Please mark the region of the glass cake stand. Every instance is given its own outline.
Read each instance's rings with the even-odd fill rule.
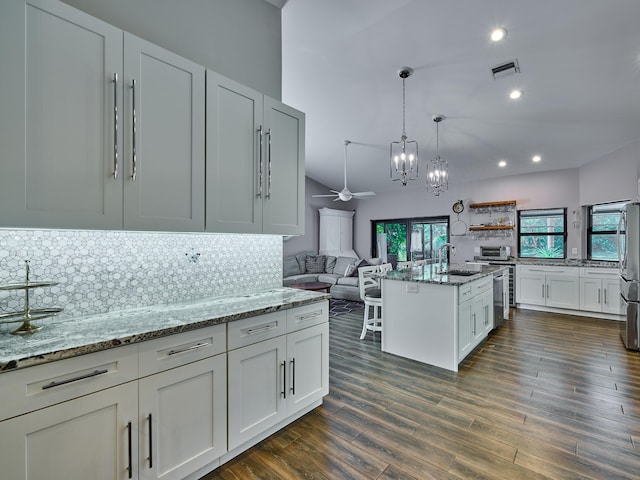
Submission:
[[[58,284],[58,282],[43,281],[33,282],[30,279],[30,271],[29,260],[25,260],[25,281],[22,283],[0,285],[0,291],[7,290],[24,290],[24,307],[22,310],[0,314],[0,323],[21,323],[21,325],[10,333],[16,335],[25,335],[32,334],[43,328],[30,322],[54,316],[63,311],[63,308],[44,308],[34,309],[30,308],[30,290],[37,288],[44,288],[53,286]]]

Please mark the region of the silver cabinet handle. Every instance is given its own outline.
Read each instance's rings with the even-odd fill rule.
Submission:
[[[262,199],[263,179],[263,162],[262,158],[263,148],[263,128],[261,124],[257,130],[259,137],[258,173],[259,183],[257,197]]]
[[[137,159],[136,142],[137,126],[136,103],[136,80],[132,78],[132,172],[131,177],[132,181],[136,182],[137,170]]]
[[[247,335],[262,333],[266,332],[277,326],[277,324],[273,323],[272,324],[268,324],[260,327],[248,329],[245,331]]]
[[[103,369],[101,370],[96,370],[90,373],[76,377],[61,381],[54,381],[46,385],[42,386],[42,390],[44,390],[56,387],[74,382],[104,374],[108,372],[108,369]]]
[[[268,161],[267,180],[267,189],[266,198],[269,199],[271,194],[271,128],[266,133],[268,137],[267,150]]]
[[[599,287],[598,292],[598,302],[600,305],[601,301],[601,290]]]
[[[149,458],[149,469],[153,468],[153,443],[152,422],[152,415],[153,414],[149,413],[148,418],[148,430]]]
[[[298,319],[301,321],[305,321],[307,320],[316,318],[322,315],[322,313],[321,311],[317,311],[306,315],[302,315],[298,316]]]
[[[127,466],[128,473],[128,477],[130,480],[133,476],[132,453],[132,423],[130,420],[127,425],[128,434],[128,468]]]
[[[118,172],[118,115],[117,96],[118,76],[117,72],[113,75],[114,93],[114,147],[113,170],[113,178],[117,180]]]
[[[545,286],[543,283],[542,288],[542,298],[545,298]]]
[[[191,351],[208,346],[210,344],[207,342],[203,342],[205,343],[200,343],[181,349],[176,350],[172,350],[167,353],[167,356],[171,356],[173,355],[185,353]]]
[[[475,337],[476,333],[476,315],[474,312],[473,317],[473,332],[472,332]]]
[[[549,298],[549,286],[547,283],[546,288],[546,297]]]
[[[286,400],[286,361],[283,361],[281,365],[282,369],[282,387],[281,394]]]
[[[607,290],[605,287],[604,292],[604,303],[606,306],[607,302]]]
[[[292,358],[290,362],[292,369],[292,377],[291,381],[292,385],[291,389],[292,395],[295,395],[295,358]]]

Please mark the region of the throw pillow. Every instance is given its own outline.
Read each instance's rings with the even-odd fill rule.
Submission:
[[[338,257],[334,266],[333,272],[337,274],[344,274],[348,265],[351,264],[355,264],[359,259],[352,257],[345,257],[341,256]]]
[[[357,275],[357,269],[355,264],[348,264],[345,270],[344,277],[348,277],[355,276]]]
[[[326,256],[322,255],[315,256],[307,255],[305,261],[305,273],[324,273],[325,269],[326,260]]]
[[[327,256],[326,258],[325,271],[327,273],[334,273],[334,268],[336,264],[337,257],[333,256]]]
[[[290,276],[299,275],[301,272],[297,259],[294,256],[284,257],[283,264],[283,275],[285,278]]]
[[[363,259],[354,265],[354,271],[348,276],[353,276],[355,277],[359,275],[358,270],[361,267],[370,266],[370,264],[365,260]]]

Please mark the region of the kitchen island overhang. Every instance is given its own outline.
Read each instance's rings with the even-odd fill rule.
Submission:
[[[493,328],[493,274],[506,268],[501,266],[479,266],[476,273],[467,276],[439,274],[435,264],[388,272],[383,278],[382,337],[382,351],[456,372],[461,361],[482,342]]]

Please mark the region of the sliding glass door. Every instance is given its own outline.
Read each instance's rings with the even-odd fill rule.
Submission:
[[[449,240],[449,217],[427,217],[425,218],[410,218],[372,221],[372,234],[373,256],[379,256],[376,247],[376,234],[386,233],[387,247],[387,255],[389,259],[400,261],[430,259],[437,259],[438,248]]]

